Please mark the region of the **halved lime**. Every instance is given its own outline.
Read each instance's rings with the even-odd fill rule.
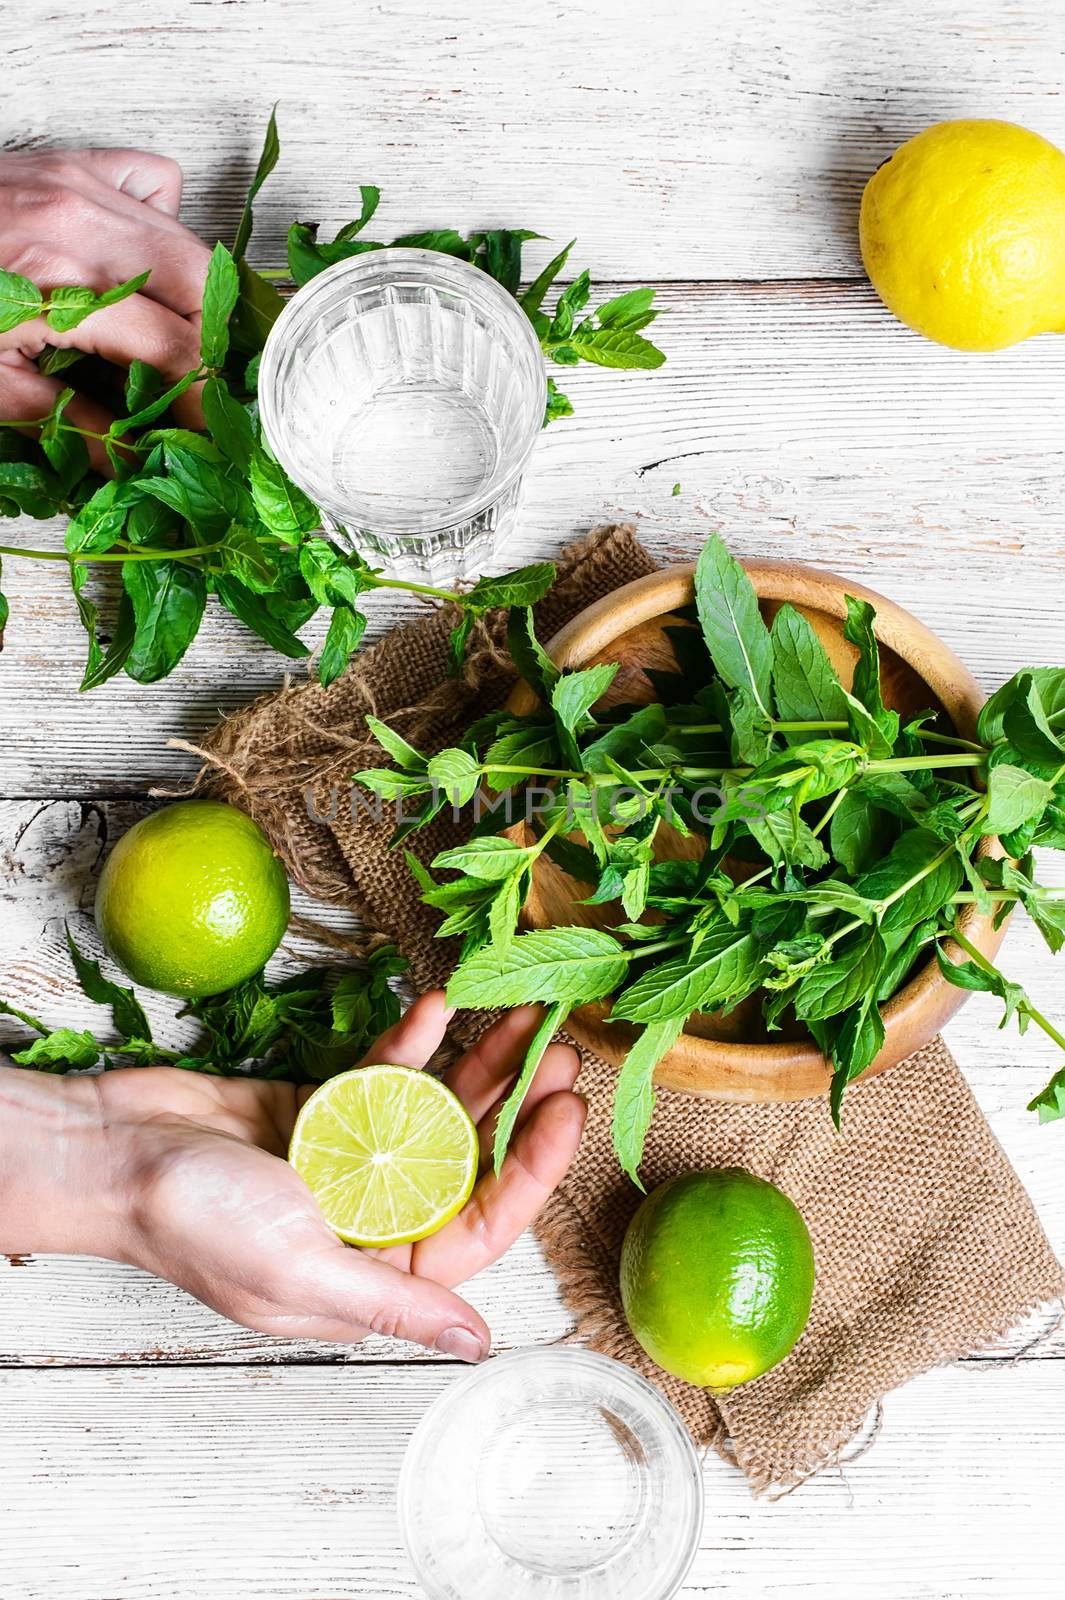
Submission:
[[[324,1082],[306,1102],[295,1123],[288,1159],[313,1192],[329,1226],[348,1244],[377,1248],[413,1242],[438,1230],[462,1208],[471,1193],[478,1171],[478,1140],[474,1125],[458,1098],[440,1081],[424,1072],[401,1066],[382,1064],[354,1069]]]

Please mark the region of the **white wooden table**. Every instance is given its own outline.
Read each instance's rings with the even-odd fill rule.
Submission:
[[[772,9],[758,0],[604,0],[491,8],[475,0],[108,0],[54,0],[45,8],[8,8],[1,22],[7,143],[126,143],[177,155],[187,171],[186,219],[210,239],[231,236],[271,100],[278,97],[284,161],[259,203],[252,260],[274,265],[291,218],[346,221],[360,180],[383,186],[382,226],[514,224],[569,239],[603,288],[655,281],[671,314],[658,325],[670,361],[654,376],[567,371],[578,416],[551,429],[536,453],[516,560],[542,556],[603,518],[632,518],[660,556],[690,555],[714,528],[741,554],[791,556],[837,568],[892,595],[945,635],[989,690],[1020,665],[1064,662],[1065,342],[1050,337],[993,357],[962,357],[923,342],[891,320],[862,278],[854,228],[862,182],[900,140],[939,117],[970,114],[1012,117],[1065,144],[1065,3],[795,0]],[[10,1600],[333,1600],[418,1594],[398,1541],[392,1498],[402,1451],[424,1407],[456,1376],[453,1365],[382,1341],[347,1350],[269,1340],[232,1327],[168,1285],[114,1265],[74,1258],[0,1259],[0,1598]],[[885,1401],[882,1437],[867,1455],[777,1504],[752,1502],[741,1477],[715,1458],[706,1463],[706,1534],[683,1595],[1029,1600],[1062,1593],[1057,1508],[1065,1465],[1065,1335],[1026,1351],[1022,1332],[999,1350],[930,1374]],[[83,647],[61,571],[6,562],[13,617],[0,666],[0,992],[58,1020],[90,1019],[72,988],[60,941],[62,916],[87,912],[101,845],[141,811],[149,785],[187,777],[192,763],[165,741],[195,736],[281,676],[283,662],[218,611],[170,681],[145,689],[121,678],[87,699],[76,693]],[[1046,1040],[994,1033],[995,1008],[975,997],[947,1036],[1059,1249],[1065,1250],[1065,1130],[1039,1127],[1022,1108],[1055,1064]],[[558,1337],[569,1325],[535,1246],[528,1238],[470,1289],[503,1349]],[[1058,1013],[1062,979],[1036,938],[1018,924],[1004,959]],[[403,607],[378,605],[372,623],[385,629]]]

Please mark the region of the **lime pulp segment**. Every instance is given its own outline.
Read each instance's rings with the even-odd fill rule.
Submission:
[[[370,1248],[412,1242],[436,1231],[462,1208],[472,1189],[478,1166],[477,1132],[460,1101],[446,1086],[425,1072],[395,1065],[374,1065],[355,1069],[325,1082],[307,1102],[296,1122],[288,1157],[314,1194],[329,1226],[346,1242]]]

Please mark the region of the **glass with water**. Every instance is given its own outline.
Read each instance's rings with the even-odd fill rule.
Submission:
[[[537,1347],[494,1358],[451,1382],[420,1422],[405,1457],[399,1488],[399,1524],[412,1565],[428,1600],[668,1600],[682,1585],[700,1541],[704,1503],[700,1463],[685,1425],[660,1392],[626,1365],[577,1347]]]
[[[385,247],[337,264],[315,277],[293,297],[271,331],[262,357],[259,384],[260,416],[270,448],[291,477],[323,511],[328,531],[379,567],[411,580],[445,583],[483,571],[516,511],[524,469],[545,417],[546,381],[538,337],[515,299],[479,268],[428,250]]]

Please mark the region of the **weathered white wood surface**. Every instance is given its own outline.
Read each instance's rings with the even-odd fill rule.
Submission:
[[[635,518],[656,554],[688,556],[714,527],[741,553],[786,556],[833,566],[893,595],[945,635],[990,689],[1021,664],[1064,661],[1065,341],[1048,338],[989,359],[959,356],[925,344],[890,320],[862,279],[853,226],[863,180],[902,138],[943,115],[1014,117],[1064,144],[1065,0],[976,8],[970,0],[875,5],[854,0],[786,0],[543,3],[506,14],[472,0],[188,0],[54,1],[2,16],[6,143],[127,143],[176,154],[187,170],[186,218],[209,237],[231,235],[270,101],[279,97],[283,161],[260,201],[252,259],[275,263],[291,217],[343,223],[360,180],[383,186],[381,228],[523,223],[568,239],[604,285],[660,282],[669,362],[659,374],[566,373],[578,416],[545,435],[534,461],[516,556],[543,556],[600,519]],[[382,1340],[352,1350],[273,1341],[233,1328],[170,1286],[110,1264],[72,1258],[0,1261],[0,1600],[264,1600],[415,1596],[392,1512],[396,1473],[410,1430],[453,1369]],[[883,1434],[869,1454],[775,1506],[752,1502],[738,1473],[707,1462],[707,1530],[684,1596],[871,1596],[873,1600],[1026,1600],[1061,1593],[1054,1509],[1064,1468],[1062,1329],[1032,1348],[1028,1327],[990,1354],[929,1375],[886,1400]],[[13,611],[0,677],[0,995],[80,1026],[100,1017],[72,988],[60,934],[67,914],[85,936],[101,844],[140,814],[148,786],[185,777],[194,763],[166,747],[278,682],[284,664],[230,619],[214,616],[172,680],[145,690],[121,680],[86,700],[76,693],[83,651],[61,571],[10,561],[3,572]],[[1039,1129],[1023,1105],[1055,1063],[1048,1040],[993,1032],[996,1007],[975,996],[947,1036],[1059,1250],[1065,1250],[1065,1162],[1058,1128]],[[570,1323],[534,1244],[528,1239],[469,1289],[505,1348],[564,1337]],[[1005,945],[1006,964],[1056,1012],[1060,967],[1020,922]],[[58,527],[25,523],[17,538],[55,544]],[[385,628],[398,607],[378,604],[373,625]]]
[[[579,235],[586,263],[600,276],[673,280],[860,276],[853,221],[866,176],[906,137],[929,122],[956,115],[998,115],[1031,125],[1059,143],[1065,139],[1065,37],[1060,0],[1008,0],[983,10],[967,0],[934,0],[886,7],[873,0],[791,0],[769,9],[758,0],[580,0],[488,9],[478,0],[135,0],[55,0],[46,8],[15,8],[5,23],[5,125],[11,143],[124,143],[177,155],[187,170],[187,219],[207,236],[233,230],[271,103],[278,99],[284,162],[260,201],[253,260],[274,264],[293,216],[335,226],[349,220],[360,181],[383,189],[382,230],[507,224],[535,228],[561,241]]]
[[[420,1367],[339,1369],[249,1366],[245,1369],[0,1372],[5,1454],[2,1592],[14,1600],[202,1600],[226,1595],[248,1600],[338,1600],[355,1595],[380,1600],[413,1600],[420,1594],[399,1544],[394,1497],[403,1451],[420,1416],[452,1376],[448,1369]],[[707,1510],[703,1541],[682,1596],[836,1600],[966,1600],[990,1594],[1013,1600],[1060,1600],[1060,1560],[1050,1514],[1060,1463],[1060,1420],[1065,1401],[1065,1362],[1042,1362],[1005,1371],[967,1365],[927,1375],[887,1399],[882,1436],[866,1455],[777,1503],[753,1502],[738,1472],[713,1456],[705,1464]],[[1003,1447],[1005,1415],[1022,1448]]]

